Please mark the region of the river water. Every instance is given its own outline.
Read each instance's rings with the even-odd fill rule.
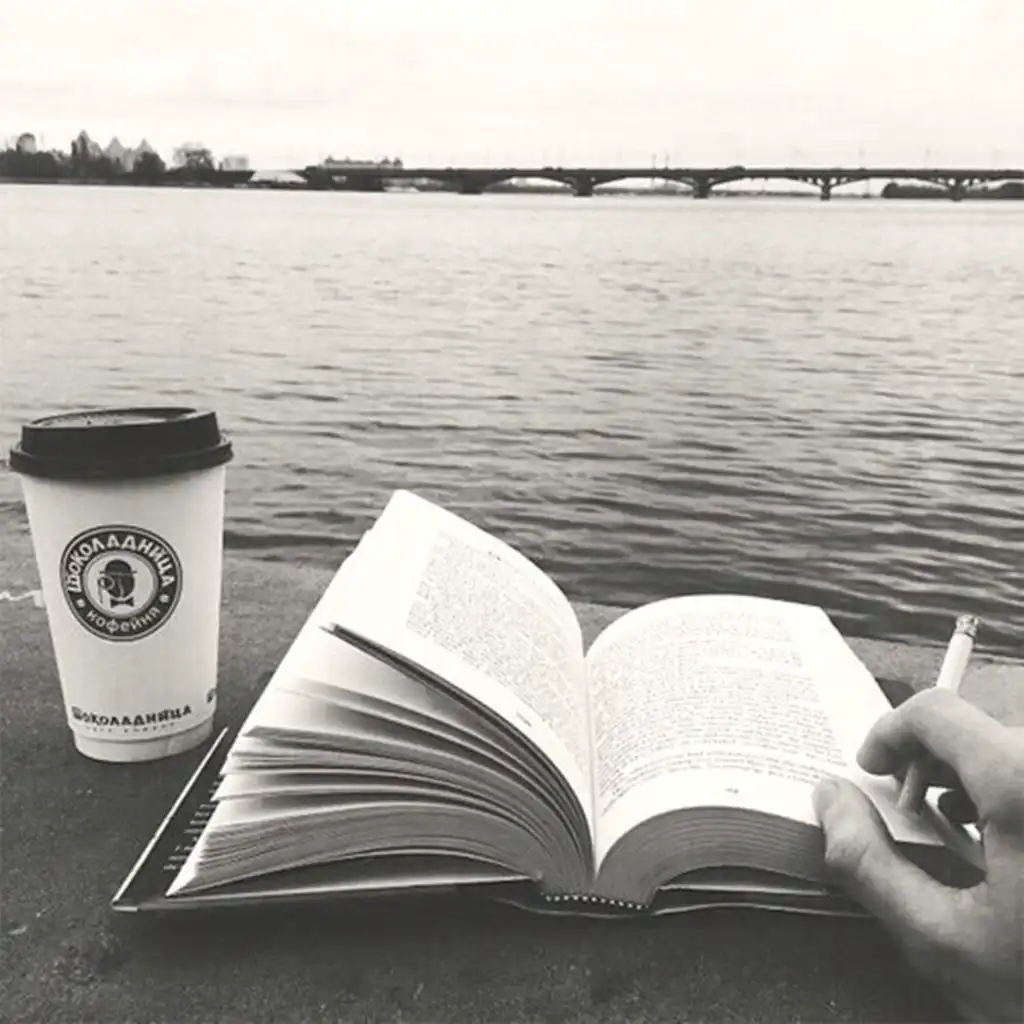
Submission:
[[[1024,574],[1022,389],[1024,374],[1024,204],[683,198],[312,194],[0,185],[0,436],[5,454],[23,418],[87,404],[180,403],[214,407],[236,444],[229,475],[227,547],[256,557],[335,567],[398,486],[414,489],[512,542],[549,572],[574,599],[629,605],[684,592],[747,592],[821,604],[847,633],[908,640],[944,641],[957,611],[981,614],[985,649],[1019,653]],[[0,521],[25,526],[16,480],[1,471]]]

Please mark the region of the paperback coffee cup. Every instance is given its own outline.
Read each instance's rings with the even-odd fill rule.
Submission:
[[[190,749],[210,736],[216,700],[226,462],[232,457],[231,443],[221,435],[214,412],[180,408],[131,408],[76,412],[40,419],[23,426],[20,441],[10,452],[10,468],[20,475],[66,712],[78,751],[93,759],[123,762],[151,760]]]

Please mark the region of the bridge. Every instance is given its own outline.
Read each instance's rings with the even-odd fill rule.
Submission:
[[[430,180],[460,194],[477,195],[490,187],[517,178],[539,179],[565,185],[577,196],[590,197],[598,186],[629,179],[655,179],[682,184],[690,188],[695,198],[706,199],[717,186],[743,181],[780,180],[807,184],[818,188],[822,201],[831,199],[833,190],[844,185],[876,179],[934,184],[946,189],[951,200],[960,201],[969,189],[985,183],[1024,181],[1024,169],[1018,168],[912,167],[776,166],[751,167],[739,165],[720,167],[420,167],[327,167],[320,165],[293,171],[315,188],[341,188],[368,191],[381,191],[385,182],[405,180]]]

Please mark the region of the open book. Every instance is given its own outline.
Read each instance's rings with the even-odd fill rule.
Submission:
[[[155,900],[132,896],[134,871],[113,902],[118,908],[193,906],[305,895],[389,893],[472,885],[536,907],[627,911],[741,900],[765,905],[834,912],[845,908],[822,884],[822,838],[811,804],[811,788],[826,773],[852,777],[873,800],[894,840],[925,869],[948,875],[950,864],[980,868],[977,848],[931,807],[920,817],[896,809],[896,781],[869,777],[855,767],[854,755],[870,725],[890,707],[882,691],[821,609],[759,598],[716,595],[667,599],[629,612],[606,629],[586,652],[580,626],[569,600],[541,570],[501,541],[410,492],[399,491],[336,574],[227,750],[205,769],[213,794],[187,830],[195,840],[179,850]]]

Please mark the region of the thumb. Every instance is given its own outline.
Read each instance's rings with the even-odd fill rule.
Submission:
[[[818,784],[813,795],[814,807],[824,832],[824,856],[826,877],[841,887],[892,931],[911,952],[919,954],[944,948],[955,938],[957,929],[957,891],[946,888],[907,860],[898,852],[874,806],[861,790],[847,780],[829,779]]]

